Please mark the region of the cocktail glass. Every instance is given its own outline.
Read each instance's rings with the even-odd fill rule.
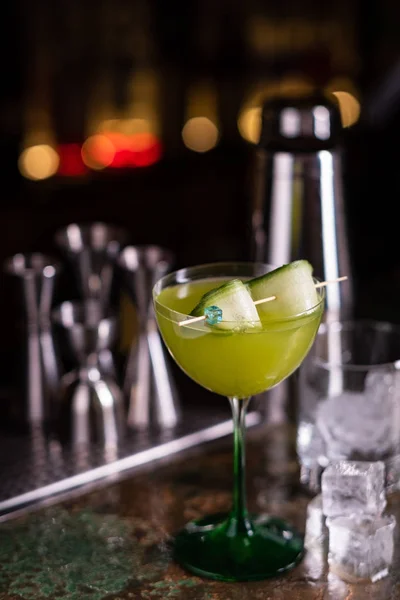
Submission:
[[[261,329],[250,323],[222,323],[223,329],[208,325],[205,320],[187,325],[179,325],[179,322],[186,320],[204,293],[231,279],[237,278],[245,281],[270,271],[273,267],[258,263],[216,263],[183,269],[169,274],[156,283],[153,294],[157,322],[166,345],[180,368],[195,381],[212,392],[228,397],[232,409],[234,428],[234,482],[232,511],[227,515],[212,515],[188,524],[174,539],[174,553],[176,560],[190,571],[202,576],[224,581],[260,580],[285,572],[297,564],[303,555],[303,541],[301,536],[283,520],[270,516],[249,516],[246,505],[245,482],[245,414],[251,396],[266,391],[282,381],[297,369],[310,349],[318,329],[323,311],[324,292],[318,292],[319,303],[308,311],[276,321],[263,322]]]

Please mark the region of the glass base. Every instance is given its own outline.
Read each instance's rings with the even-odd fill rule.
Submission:
[[[174,556],[178,563],[191,572],[204,577],[227,582],[259,580],[270,578],[287,571],[296,566],[303,556],[303,538],[283,520],[267,516],[256,517],[241,531],[235,526],[236,522],[228,519],[227,514],[217,514],[189,523],[176,537],[174,543]]]

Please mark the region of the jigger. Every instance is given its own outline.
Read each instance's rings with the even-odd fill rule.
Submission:
[[[24,357],[24,368],[25,372],[21,380],[24,390],[25,403],[21,420],[33,424],[42,424],[52,419],[52,413],[57,396],[60,372],[58,359],[55,347],[50,316],[55,282],[60,270],[60,264],[52,257],[39,253],[17,254],[7,259],[4,264],[4,271],[19,281],[20,289],[19,297],[22,301],[23,333],[21,357]]]
[[[104,369],[101,358],[102,352],[111,350],[116,340],[117,328],[116,318],[112,315],[104,316],[103,308],[99,302],[90,301],[86,302],[63,302],[53,313],[53,320],[61,329],[71,352],[75,355],[78,364],[75,370],[65,375],[62,379],[60,409],[58,421],[58,429],[60,437],[76,446],[86,445],[92,442],[99,442],[108,447],[116,447],[124,431],[124,413],[122,393],[111,373]]]
[[[98,301],[106,311],[109,305],[114,274],[114,264],[113,260],[122,246],[128,240],[128,233],[123,229],[99,222],[88,224],[80,224],[72,223],[55,233],[55,242],[70,262],[75,272],[81,295],[84,301],[92,299]]]
[[[129,398],[128,425],[133,428],[147,428],[153,422],[162,428],[174,427],[178,423],[180,416],[178,397],[166,357],[166,353],[159,334],[155,318],[152,299],[152,289],[157,280],[167,273],[172,263],[172,253],[157,246],[128,246],[121,251],[117,258],[117,263],[122,273],[127,290],[137,310],[139,327],[138,335],[133,342],[127,363],[124,380],[124,393]]]

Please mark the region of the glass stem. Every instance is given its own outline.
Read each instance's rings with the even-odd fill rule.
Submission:
[[[246,501],[245,455],[245,417],[250,398],[242,399],[232,396],[229,400],[231,405],[234,428],[234,476],[233,505],[228,522],[227,530],[231,535],[246,534],[251,535],[253,531],[252,525],[248,515]]]

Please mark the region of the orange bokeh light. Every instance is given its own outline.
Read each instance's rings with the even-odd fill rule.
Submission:
[[[132,166],[142,167],[152,165],[160,159],[162,151],[161,144],[157,137],[150,133],[139,133],[131,136],[130,142],[131,162]]]
[[[128,168],[149,166],[160,160],[162,153],[162,146],[158,137],[154,134],[150,132],[140,131],[133,132],[127,131],[117,131],[116,129],[118,122],[109,121],[108,125],[114,127],[111,130],[104,127],[97,133],[89,137],[82,146],[81,153],[82,162],[88,167],[95,170],[101,170],[107,168]]]
[[[90,168],[96,170],[100,170],[110,166],[115,157],[116,149],[114,144],[111,139],[105,135],[97,134],[88,138],[83,145],[81,152],[83,162]]]
[[[162,152],[162,147],[158,137],[151,133],[144,133],[126,134],[119,132],[110,132],[104,131],[100,134],[98,134],[87,140],[84,145],[85,150],[84,157],[85,163],[92,168],[97,168],[90,165],[86,159],[87,154],[90,154],[90,160],[103,165],[100,169],[106,167],[121,168],[142,167],[149,166],[155,163],[160,159]],[[95,145],[93,142],[94,138],[102,138],[95,140]],[[91,140],[90,145],[87,143]]]

